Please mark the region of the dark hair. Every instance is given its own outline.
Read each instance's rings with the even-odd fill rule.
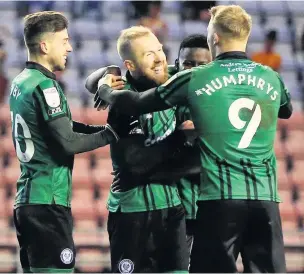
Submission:
[[[41,12],[38,12],[27,15],[24,19],[24,38],[26,45],[29,49],[30,52],[37,52],[39,39],[42,34],[49,32],[54,32],[53,33],[61,31],[68,27],[68,21],[66,17],[61,13],[53,11],[45,11]]]
[[[270,30],[266,35],[266,37],[268,40],[275,41],[277,40],[277,31],[275,30]]]
[[[198,34],[193,34],[188,36],[181,42],[179,50],[179,53],[182,49],[187,48],[204,48],[209,49],[206,36]]]

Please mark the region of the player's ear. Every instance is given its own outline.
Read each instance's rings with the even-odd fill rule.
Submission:
[[[40,49],[42,53],[46,54],[47,53],[49,49],[49,44],[48,46],[47,42],[43,41],[42,40],[39,44]]]
[[[213,44],[214,46],[219,44],[219,39],[220,41],[219,36],[216,32],[213,34]]]
[[[129,60],[126,60],[125,59],[124,64],[127,69],[127,70],[132,71],[133,71],[137,68],[136,67],[133,61]]]

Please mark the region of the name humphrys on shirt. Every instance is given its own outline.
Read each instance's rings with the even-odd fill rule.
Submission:
[[[216,91],[220,90],[225,87],[229,85],[242,85],[246,84],[246,85],[255,87],[260,90],[265,92],[270,96],[271,100],[276,100],[277,96],[279,95],[278,91],[274,90],[274,88],[271,84],[267,82],[262,78],[249,74],[234,74],[236,73],[219,77],[218,77],[212,80],[202,88],[199,89],[195,91],[196,95],[199,96],[205,94],[209,96],[213,94]]]

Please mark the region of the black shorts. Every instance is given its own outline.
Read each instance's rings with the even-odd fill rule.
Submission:
[[[109,214],[108,223],[108,230],[110,242],[111,256],[111,262],[112,272],[117,273],[123,272],[123,270],[136,273],[145,273],[149,272],[158,273],[176,271],[188,272],[189,258],[189,252],[187,246],[186,238],[185,217],[182,205],[170,208],[144,212],[125,213],[117,212]]]
[[[74,242],[72,237],[73,225],[71,209],[63,206],[55,205],[24,205],[14,210],[14,219],[20,250],[20,257],[21,265],[24,271],[43,272],[57,272],[62,269],[72,272],[75,264],[75,249]]]
[[[190,273],[233,273],[237,272],[236,261],[239,254],[241,254],[244,267],[244,273],[286,273],[286,267],[281,222],[278,204],[276,202],[245,200],[218,200],[214,201],[204,201],[198,202],[198,210],[196,218],[196,226],[194,232],[194,238],[190,261]]]

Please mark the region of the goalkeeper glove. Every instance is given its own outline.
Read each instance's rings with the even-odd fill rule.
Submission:
[[[117,76],[121,76],[121,71],[119,67],[114,65],[109,66],[105,67],[99,69],[92,73],[87,77],[85,86],[88,90],[91,93],[95,94],[94,99],[94,108],[97,108],[97,110],[104,109],[108,108],[108,104],[99,98],[97,91],[98,87],[98,81],[103,77],[108,74],[112,74]]]

